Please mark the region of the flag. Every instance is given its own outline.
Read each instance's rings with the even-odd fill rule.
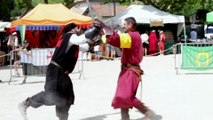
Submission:
[[[205,45],[201,44],[203,45],[197,46],[183,45],[182,48],[182,64],[181,68],[184,69],[195,69],[199,70],[212,69],[213,67],[213,46],[207,45],[209,46]]]

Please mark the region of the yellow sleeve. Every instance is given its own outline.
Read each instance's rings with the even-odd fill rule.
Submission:
[[[124,34],[119,34],[120,40],[120,48],[131,48],[132,41],[131,36],[127,33],[122,33]]]
[[[107,35],[102,35],[102,39],[101,37],[103,43],[106,44],[107,41],[106,36]]]

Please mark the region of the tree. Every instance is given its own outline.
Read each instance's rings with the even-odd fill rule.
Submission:
[[[16,15],[17,16],[21,17],[23,16],[36,6],[38,4],[42,2],[39,0],[3,0],[4,2],[13,1],[14,3],[14,9],[10,8],[10,9],[6,6],[12,6],[10,5],[0,5],[0,6],[0,10],[2,11],[1,8],[3,6],[7,7],[6,8],[6,9],[3,10],[7,10],[7,9],[10,10],[8,13],[11,13],[11,17],[12,15],[14,20]],[[42,0],[43,2],[43,3],[47,4],[58,3],[62,3],[69,8],[71,7],[74,2],[74,0]],[[7,16],[4,14],[2,16],[6,16],[5,17]],[[1,14],[2,12],[0,14],[0,19],[1,17]],[[1,4],[2,1],[0,1],[0,4]],[[3,14],[4,13],[5,13],[4,11]]]
[[[213,0],[136,0],[142,2],[142,4],[149,5],[151,5],[157,8],[166,12],[168,12],[176,14],[181,14],[187,16],[189,16],[196,13],[199,9],[202,9],[210,11],[213,10]],[[137,1],[135,0],[115,0],[113,1],[118,2],[122,4],[132,4],[130,3]],[[104,3],[111,2],[114,0],[103,0]]]
[[[74,2],[74,0],[64,0],[64,5],[69,8],[70,8],[75,5],[73,4]]]
[[[168,12],[173,14],[177,14],[186,16],[187,18],[194,15],[199,19],[202,23],[205,22],[206,14],[208,11],[212,11],[213,9],[213,0],[137,0],[141,2],[142,3],[140,4],[151,5],[163,11]],[[136,1],[136,0],[104,0],[103,3],[112,2],[114,1],[117,2],[121,4],[129,5]]]
[[[12,0],[1,0],[0,3],[0,12],[1,10],[0,15],[0,20],[5,21],[10,21],[11,15],[11,10],[15,9],[14,8],[14,1]]]
[[[47,4],[48,4],[48,0],[44,0],[44,3]]]

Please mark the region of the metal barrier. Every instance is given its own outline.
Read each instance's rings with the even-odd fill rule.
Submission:
[[[44,49],[32,49],[32,54],[30,55],[25,54],[24,52],[20,51],[19,56],[20,54],[20,60],[18,61],[14,61],[14,63],[13,63],[13,59],[11,59],[13,55],[12,51],[10,54],[10,76],[9,85],[13,80],[14,78],[26,76],[28,77],[31,76],[45,76],[46,74],[47,67],[51,60],[53,53],[55,49],[53,48],[46,48]],[[74,69],[72,73],[73,74],[74,74],[78,73],[79,75],[78,79],[81,79],[82,76],[84,80],[83,68],[83,64],[84,60],[79,58]],[[15,68],[14,64],[16,62],[17,62],[21,63],[19,68],[18,70],[20,71],[19,73],[23,72],[22,73],[21,75],[15,75],[14,70],[15,72]],[[81,53],[80,51],[79,53]],[[81,55],[78,57],[80,57]],[[21,66],[21,70],[20,69]]]
[[[212,74],[213,66],[213,44],[212,42],[206,43],[202,43],[196,42],[198,43],[186,43],[176,44],[175,47],[175,66],[176,74],[184,73],[189,74]]]

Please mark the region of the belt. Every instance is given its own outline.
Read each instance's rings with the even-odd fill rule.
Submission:
[[[142,74],[143,76],[144,72],[140,67],[141,66],[137,65],[132,64],[134,65],[130,64],[126,63],[128,64],[123,64],[122,67],[123,68],[133,71],[139,78],[139,80],[141,80],[141,76]]]
[[[126,63],[128,64],[122,64],[122,66],[127,66],[125,67],[129,66],[140,67],[140,65],[138,64],[132,64]]]
[[[63,69],[57,62],[53,61],[49,62],[54,65],[63,70],[66,75],[70,74],[69,73],[68,71]]]

